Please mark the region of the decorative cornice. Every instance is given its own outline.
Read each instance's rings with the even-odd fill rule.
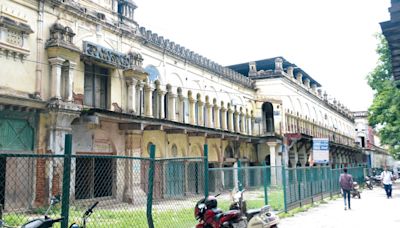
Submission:
[[[182,58],[200,67],[203,67],[218,75],[222,76],[226,79],[236,83],[238,83],[249,88],[254,88],[253,80],[228,68],[222,66],[186,48],[167,39],[155,33],[154,34],[151,30],[147,30],[143,27],[139,27],[139,32],[145,42],[145,43],[149,43],[178,57]]]

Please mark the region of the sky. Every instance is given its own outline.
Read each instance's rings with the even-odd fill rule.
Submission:
[[[281,56],[300,67],[322,85],[322,89],[327,91],[330,98],[336,98],[352,111],[367,110],[373,99],[373,92],[367,84],[366,77],[375,67],[378,59],[376,52],[377,39],[375,35],[381,31],[379,23],[391,19],[388,10],[390,6],[390,0],[251,0],[244,1],[234,0],[170,0],[166,1],[158,0],[134,0],[138,7],[135,11],[135,20],[142,26],[215,62],[224,66]]]

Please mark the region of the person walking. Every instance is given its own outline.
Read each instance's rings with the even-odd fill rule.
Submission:
[[[381,174],[381,178],[383,185],[384,183],[384,188],[386,193],[387,199],[392,198],[392,184],[393,174],[389,171],[388,171],[386,166],[385,165],[384,170]]]
[[[346,203],[346,199],[347,197],[348,205],[348,209],[351,210],[350,198],[351,200],[350,192],[353,186],[353,180],[352,175],[348,174],[347,172],[347,168],[344,168],[343,172],[345,172],[340,175],[339,181],[343,196],[344,200],[344,210],[347,210]]]

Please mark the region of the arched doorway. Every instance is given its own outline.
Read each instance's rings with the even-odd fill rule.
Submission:
[[[233,169],[224,169],[223,173],[224,177],[224,189],[233,189],[235,186],[234,182],[235,178],[234,173],[235,173]],[[224,153],[224,162],[223,166],[226,167],[233,167],[235,160],[234,156],[234,152],[233,148],[229,145],[225,148]]]
[[[262,106],[263,118],[264,124],[263,122],[264,128],[264,133],[270,133],[275,131],[274,128],[274,114],[273,107],[272,103],[268,102],[265,102]]]
[[[185,166],[184,161],[180,160],[170,160],[172,161],[168,161],[167,168],[166,173],[167,171],[166,180],[166,191],[165,193],[167,197],[182,197],[184,194],[184,182]],[[178,149],[176,145],[177,144],[173,144],[171,148],[171,156],[173,157],[177,157],[178,153]]]

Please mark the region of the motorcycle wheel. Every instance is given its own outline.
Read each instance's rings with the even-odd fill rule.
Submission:
[[[361,196],[359,192],[358,194],[358,198],[361,199]]]
[[[371,190],[373,190],[373,186],[371,185],[370,185],[367,187]]]

